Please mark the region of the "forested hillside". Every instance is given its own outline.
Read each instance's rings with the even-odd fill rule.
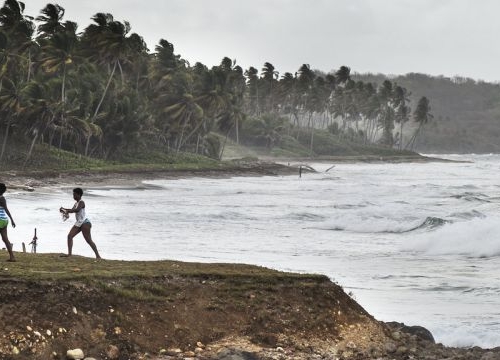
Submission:
[[[220,65],[209,68],[200,62],[191,64],[175,52],[174,44],[160,38],[154,50],[148,49],[140,34],[133,33],[130,22],[117,20],[110,13],[97,13],[92,18],[92,23],[84,29],[78,29],[78,24],[64,18],[64,7],[49,3],[37,14],[24,14],[24,3],[14,0],[6,0],[0,10],[0,163],[11,163],[24,156],[24,166],[31,166],[36,149],[64,151],[89,158],[119,160],[140,153],[191,153],[221,159],[228,138],[239,144],[259,146],[277,154],[293,155],[297,149],[301,156],[330,155],[354,155],[362,153],[390,153],[412,148],[429,118],[429,100],[423,95],[411,112],[408,103],[408,91],[388,79],[375,87],[372,83],[352,79],[349,66],[341,66],[327,74],[319,74],[308,64],[299,65],[295,73],[281,73],[270,62],[243,70],[231,57],[221,55]]]
[[[403,76],[391,77],[391,81],[408,89],[411,101],[410,105],[413,109],[417,100],[424,95],[430,100],[432,117],[422,131],[422,135],[416,140],[415,149],[421,152],[461,153],[496,153],[500,152],[500,85],[459,77],[433,77],[422,74],[411,73]],[[381,84],[389,77],[383,75],[363,74],[354,76],[354,78],[359,80]]]
[[[292,156],[379,154],[410,150],[425,152],[500,152],[500,86],[457,77],[450,78],[413,74],[389,78],[383,75],[355,74],[345,65],[324,74],[308,64],[299,65],[295,73],[281,73],[270,62],[244,70],[229,56],[221,56],[220,65],[209,68],[201,62],[191,64],[175,53],[174,44],[160,38],[154,50],[148,49],[140,34],[133,33],[130,22],[116,20],[110,13],[96,13],[91,24],[81,31],[75,22],[64,19],[64,7],[48,3],[38,15],[24,14],[24,4],[16,0],[6,0],[0,10],[0,163],[19,162],[30,167],[36,149],[44,148],[102,160],[131,158],[136,154],[165,154],[192,153],[221,160],[228,139],[240,144],[265,148],[270,154]]]

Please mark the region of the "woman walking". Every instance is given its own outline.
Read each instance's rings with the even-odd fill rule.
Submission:
[[[16,225],[7,206],[6,200],[3,195],[7,189],[5,183],[0,183],[0,231],[2,239],[5,244],[7,250],[9,254],[9,258],[7,261],[15,262],[15,258],[12,249],[12,245],[8,238],[7,229],[10,219],[13,229]]]

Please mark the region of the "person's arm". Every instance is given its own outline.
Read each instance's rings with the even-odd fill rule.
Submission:
[[[1,197],[0,200],[0,206],[2,206],[7,214],[11,221],[12,227],[16,228],[16,225],[13,219],[9,210],[8,209],[6,201],[4,197]]]
[[[60,211],[67,213],[75,213],[79,211],[86,206],[83,200],[82,200],[78,202],[77,206],[72,208],[73,209],[63,208],[61,206]]]

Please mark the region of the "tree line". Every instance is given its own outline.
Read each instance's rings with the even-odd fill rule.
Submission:
[[[79,33],[75,22],[64,20],[64,8],[56,4],[47,4],[36,18],[24,13],[24,3],[14,0],[6,0],[0,11],[0,127],[2,132],[0,162],[11,139],[22,139],[29,147],[26,160],[30,158],[35,145],[42,143],[79,154],[105,159],[114,158],[131,149],[158,149],[169,152],[187,151],[221,159],[225,142],[230,136],[234,141],[263,142],[269,147],[274,146],[284,133],[297,137],[301,133],[310,133],[309,144],[313,148],[315,129],[326,129],[338,137],[369,144],[375,143],[400,149],[411,148],[422,126],[431,118],[429,100],[423,96],[418,102],[414,111],[410,108],[409,93],[405,88],[387,79],[378,87],[372,83],[352,80],[349,67],[344,66],[327,74],[312,70],[309,64],[302,65],[295,74],[286,72],[282,75],[267,61],[260,71],[253,66],[245,70],[228,57],[223,57],[220,65],[209,68],[199,61],[192,65],[175,52],[173,44],[161,38],[153,51],[149,51],[142,37],[132,31],[128,21],[116,21],[110,13],[97,13],[92,18],[92,23]],[[405,131],[405,123],[414,121],[411,134]]]

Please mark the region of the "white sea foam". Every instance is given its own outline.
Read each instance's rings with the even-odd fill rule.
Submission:
[[[434,231],[429,233],[421,234],[413,240],[405,244],[404,249],[409,250],[421,251],[428,254],[441,255],[460,255],[474,257],[491,257],[500,255],[500,217],[490,217],[486,218],[476,218],[468,221],[449,223]]]

